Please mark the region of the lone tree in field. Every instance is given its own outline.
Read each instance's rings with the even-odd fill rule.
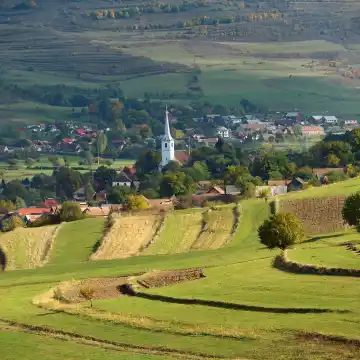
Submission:
[[[280,213],[273,215],[267,220],[265,220],[258,230],[258,234],[260,238],[261,243],[266,246],[270,249],[279,248],[283,250],[296,243],[301,241],[304,236],[304,232],[303,227],[301,222],[294,214],[290,213]]]
[[[353,194],[346,198],[344,204],[342,211],[342,216],[345,222],[346,221],[350,226],[354,226],[358,224],[360,220],[360,192]]]
[[[79,204],[75,202],[71,201],[67,201],[63,203],[59,212],[60,220],[62,222],[67,222],[79,220],[84,218],[84,216],[81,209]]]
[[[95,290],[93,288],[89,287],[82,287],[84,288],[80,288],[79,293],[80,297],[81,297],[86,300],[90,301],[90,305],[91,307],[93,306],[92,301],[94,297]]]

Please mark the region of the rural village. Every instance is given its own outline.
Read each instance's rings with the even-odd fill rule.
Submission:
[[[360,2],[355,0],[145,0],[0,0],[0,359],[11,360],[360,360],[360,33]]]

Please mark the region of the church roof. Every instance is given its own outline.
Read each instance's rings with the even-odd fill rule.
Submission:
[[[173,140],[173,139],[171,135],[169,123],[169,116],[168,118],[169,113],[166,107],[165,118],[165,133],[162,139],[164,141],[169,141]]]
[[[175,151],[175,158],[179,163],[183,165],[183,164],[187,162],[189,158],[189,156],[188,152],[184,151]]]

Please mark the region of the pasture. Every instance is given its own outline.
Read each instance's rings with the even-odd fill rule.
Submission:
[[[48,168],[54,166],[49,160],[49,156],[55,156],[53,155],[41,155],[34,166],[37,168],[28,168],[23,160],[18,160],[16,166],[11,167],[5,162],[0,162],[0,176],[6,181],[16,180],[21,180],[25,178],[31,179],[34,175],[41,174],[51,175],[54,171]],[[81,160],[80,156],[74,155],[54,155],[59,157],[60,165],[63,166],[65,165],[64,161],[64,157],[67,159],[69,167],[76,167],[80,166],[79,161]],[[117,159],[114,161],[112,161],[111,167],[118,171],[125,166],[132,166],[136,161],[129,159]],[[78,170],[83,173],[91,170],[95,170],[99,166],[95,163],[91,169],[86,170],[86,166],[82,165],[84,168],[84,170]],[[42,169],[43,166],[46,169]]]
[[[0,325],[2,352],[6,358],[13,359],[15,355],[30,359],[28,353],[37,355],[39,343],[46,359],[57,359],[60,355],[77,359],[80,352],[88,358],[131,359],[235,359],[270,360],[286,359],[295,360],[348,360],[359,359],[360,308],[358,302],[360,287],[358,278],[347,276],[302,275],[278,269],[273,263],[277,250],[270,251],[260,244],[256,229],[269,214],[269,205],[262,199],[241,201],[238,208],[239,214],[234,218],[234,206],[226,206],[210,212],[205,209],[195,209],[175,211],[164,214],[162,219],[153,214],[133,215],[115,220],[114,229],[104,233],[104,219],[90,219],[62,225],[57,234],[48,263],[43,267],[4,272],[0,276]],[[93,301],[93,306],[87,301],[72,303],[58,301],[54,297],[54,290],[73,286],[73,280],[91,279],[91,286],[100,286],[115,277],[136,283],[138,275],[150,272],[150,276],[163,273],[155,270],[193,269],[202,268],[205,276],[197,279],[177,279],[177,271],[167,271],[162,274],[173,275],[175,282],[163,287],[138,288],[137,296],[113,295],[115,290]],[[359,255],[345,248],[343,242],[358,243],[357,234],[351,230],[336,233],[313,235],[289,251],[287,257],[300,263],[336,267],[360,269]],[[103,237],[102,247],[107,237],[122,249],[153,238],[148,247],[125,258],[112,249],[105,258],[113,260],[88,261],[94,244]],[[148,232],[130,230],[131,221],[138,227],[157,228]],[[17,344],[14,334],[23,342],[12,354],[10,344]],[[197,239],[202,241],[195,251],[191,251]],[[114,249],[109,241],[108,248]],[[239,223],[234,227],[235,218]],[[19,248],[19,253],[27,250]]]

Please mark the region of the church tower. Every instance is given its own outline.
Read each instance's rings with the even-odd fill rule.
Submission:
[[[162,139],[161,146],[162,159],[161,166],[163,167],[167,165],[170,161],[174,161],[175,159],[174,144],[174,140],[171,135],[170,130],[168,115],[169,113],[166,107],[165,120],[165,133]]]

